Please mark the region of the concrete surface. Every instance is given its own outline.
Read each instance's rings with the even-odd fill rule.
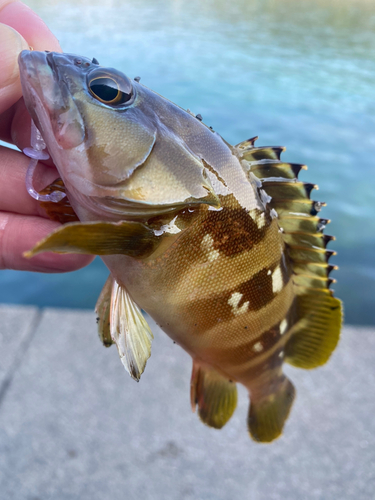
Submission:
[[[131,380],[122,367],[115,346],[105,350],[97,338],[94,314],[86,311],[54,310],[0,306],[0,500],[161,500],[187,499],[218,500],[345,499],[366,500],[375,498],[375,329],[345,327],[340,345],[327,365],[319,370],[307,371],[288,368],[288,373],[297,388],[298,395],[283,437],[271,445],[258,445],[248,438],[245,422],[248,402],[246,392],[240,389],[239,406],[232,419],[221,432],[204,426],[189,408],[190,358],[156,327],[152,354],[139,385]]]

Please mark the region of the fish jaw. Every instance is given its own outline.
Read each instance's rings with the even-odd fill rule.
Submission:
[[[73,188],[81,192],[85,187],[90,185],[90,181],[82,179],[81,182],[77,182],[75,188],[71,187],[69,169],[75,170],[86,161],[84,146],[85,128],[83,120],[68,90],[60,78],[53,60],[53,53],[30,51],[24,50],[19,56],[19,63],[22,89],[26,107],[30,115],[40,132],[63,181],[67,193],[76,213],[81,212],[80,208],[74,201]],[[86,215],[87,211],[79,216]]]
[[[85,125],[80,113],[64,81],[60,76],[52,53],[28,51],[21,51],[19,59],[22,89],[26,106],[31,116],[51,149],[68,150],[78,147],[83,143],[85,136]],[[62,59],[65,55],[60,55]]]

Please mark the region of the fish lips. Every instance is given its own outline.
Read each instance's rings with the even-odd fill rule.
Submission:
[[[80,145],[85,140],[85,124],[66,83],[60,74],[59,67],[60,59],[64,57],[62,54],[23,50],[19,56],[19,62],[22,90],[26,106],[33,120],[40,131],[50,151],[54,141],[60,149],[71,149]]]

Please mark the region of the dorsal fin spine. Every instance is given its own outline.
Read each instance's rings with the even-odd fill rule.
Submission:
[[[330,273],[336,266],[329,265],[328,261],[332,255],[336,255],[336,251],[326,248],[330,241],[335,240],[334,236],[323,234],[323,230],[330,220],[318,217],[317,213],[327,204],[310,199],[311,192],[319,187],[314,183],[298,181],[299,172],[308,168],[303,164],[293,163],[284,163],[279,159],[284,147],[252,147],[251,141],[245,141],[237,145],[248,164],[249,171],[261,180],[263,190],[272,198],[268,205],[278,213],[278,222],[284,237],[295,274],[304,278],[321,282],[326,290],[334,280],[328,277]],[[309,273],[303,272],[303,266],[308,267]]]

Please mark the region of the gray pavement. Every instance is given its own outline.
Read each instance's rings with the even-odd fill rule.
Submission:
[[[375,498],[375,329],[345,327],[340,345],[329,363],[321,369],[308,371],[286,368],[297,389],[297,399],[282,438],[270,445],[259,445],[248,439],[245,422],[248,402],[246,392],[240,389],[238,410],[225,428],[219,431],[205,427],[189,409],[190,358],[156,327],[152,354],[139,385],[130,379],[122,367],[115,348],[104,349],[97,338],[94,314],[90,312],[52,309],[40,311],[31,307],[0,306],[0,486],[0,500],[154,500],[194,499],[211,500],[347,499],[366,500]]]

